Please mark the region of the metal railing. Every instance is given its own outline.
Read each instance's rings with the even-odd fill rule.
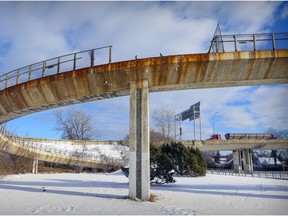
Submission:
[[[288,33],[271,33],[249,34],[244,34],[222,35],[215,35],[213,38],[208,52],[229,52],[248,51],[265,50],[288,49]],[[226,45],[225,47],[224,49],[224,45]]]
[[[252,173],[248,173],[244,171],[236,172],[233,170],[226,170],[222,169],[222,170],[217,169],[215,170],[207,170],[207,173],[212,174],[225,175],[240,176],[251,177],[264,178],[283,179],[284,179],[288,180],[288,171],[253,171]]]
[[[108,49],[108,63],[112,63],[112,46],[111,45],[92,49],[73,53],[56,57],[29,65],[9,72],[2,75],[0,75],[0,91],[12,86],[29,81],[60,73],[83,68],[88,67],[92,67],[96,65],[95,63],[96,51],[100,52],[100,50]]]

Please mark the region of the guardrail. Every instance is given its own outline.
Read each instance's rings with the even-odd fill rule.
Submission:
[[[241,176],[251,177],[264,178],[282,179],[284,179],[288,180],[288,171],[253,171],[252,173],[248,173],[244,171],[238,172],[233,171],[235,170],[226,170],[222,169],[224,170],[207,170],[207,173],[213,174],[224,175]]]
[[[288,49],[288,33],[271,33],[249,34],[244,34],[222,35],[215,35],[213,38],[208,52],[228,52],[249,51],[264,50]],[[225,47],[224,49],[224,45],[226,45]]]
[[[86,67],[92,67],[96,65],[95,63],[96,51],[100,52],[102,50],[108,49],[108,63],[112,63],[112,46],[111,45],[92,49],[73,53],[65,55],[60,56],[39,62],[17,69],[4,74],[0,76],[0,91],[12,86],[25,82],[37,79],[55,74],[61,73]]]

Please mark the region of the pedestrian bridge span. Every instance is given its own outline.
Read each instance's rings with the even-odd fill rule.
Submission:
[[[8,75],[1,78],[0,83],[0,124],[19,117],[30,114],[63,106],[119,96],[129,95],[131,83],[138,82],[147,81],[149,92],[181,90],[186,89],[191,89],[225,87],[288,83],[288,50],[268,50],[264,51],[255,51],[220,53],[190,54],[183,55],[165,56],[132,60],[87,67],[76,69],[77,57],[72,61],[75,68],[69,71],[57,72],[51,75],[48,72],[53,65],[49,66],[45,60],[39,70],[32,71],[33,66],[28,66],[25,76],[16,70],[14,75],[10,77]],[[62,67],[60,62],[58,67],[56,63],[57,68]],[[38,78],[32,79],[33,76]]]
[[[98,142],[63,140],[58,140],[38,139],[28,138],[6,135],[0,132],[0,151],[34,160],[74,166],[95,168],[96,167],[107,165],[125,166],[128,161],[124,159],[128,157],[127,156],[128,148],[122,145],[115,142]],[[104,145],[117,145],[117,153],[111,151],[112,148],[107,149],[107,147],[103,153],[100,148]],[[86,146],[88,142],[89,147]],[[94,146],[100,146],[98,148]]]

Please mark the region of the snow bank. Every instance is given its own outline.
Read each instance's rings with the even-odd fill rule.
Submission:
[[[128,191],[128,179],[118,171],[112,174],[39,174],[35,175],[31,174],[10,176],[0,183],[0,210],[1,214],[48,214],[52,215],[71,214],[87,214],[102,215],[106,214],[143,215],[149,214],[158,215],[163,215],[179,214],[183,215],[220,214],[237,215],[250,214],[287,214],[288,210],[288,181],[282,180],[232,176],[225,176],[208,174],[206,177],[192,178],[176,177],[177,182],[175,184],[163,185],[152,185],[151,192],[158,197],[158,201],[153,203],[149,202],[138,202],[127,199]],[[46,192],[41,188],[45,186]]]

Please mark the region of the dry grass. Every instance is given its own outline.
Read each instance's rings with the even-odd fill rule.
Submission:
[[[158,198],[155,194],[150,194],[149,202],[155,202],[159,199]]]
[[[155,202],[159,199],[158,198],[155,194],[150,194],[150,198],[147,200],[150,202]],[[142,202],[140,199],[136,198],[131,198],[128,196],[124,198],[127,199],[138,202]]]

